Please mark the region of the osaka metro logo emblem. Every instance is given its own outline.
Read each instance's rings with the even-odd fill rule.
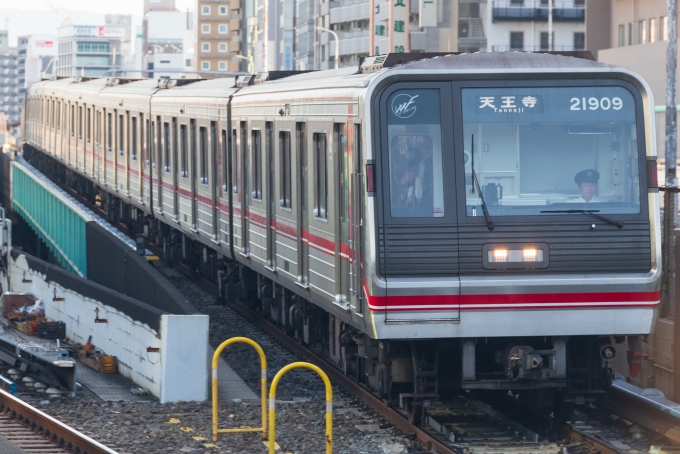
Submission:
[[[392,110],[395,115],[400,118],[406,119],[412,117],[415,113],[417,108],[415,104],[415,100],[419,95],[412,96],[407,94],[399,94],[393,99],[392,104]]]

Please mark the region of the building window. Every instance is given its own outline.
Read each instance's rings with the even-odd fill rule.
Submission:
[[[291,177],[291,147],[290,132],[280,132],[280,153],[281,161],[280,165],[281,175],[280,180],[281,184],[280,191],[280,207],[291,209],[291,196],[292,192]]]
[[[219,6],[218,9],[218,14],[221,15],[227,15],[228,13],[228,7],[226,6]]]
[[[226,24],[219,24],[218,27],[218,33],[221,34],[227,34],[228,32],[228,25]]]
[[[516,51],[519,50],[519,51],[523,50],[524,46],[524,33],[522,32],[510,32],[510,50]]]
[[[192,59],[186,59],[185,64],[185,66],[190,67],[194,64],[193,63]]]
[[[575,52],[576,51],[585,49],[585,33],[583,32],[575,32],[574,35],[574,39],[573,44]]]
[[[647,43],[647,24],[646,20],[642,20],[638,22],[638,42],[639,44],[643,44]]]
[[[205,5],[201,7],[201,14],[204,15],[210,15],[211,13],[211,6],[210,6]]]
[[[218,46],[218,51],[221,52],[226,52],[228,51],[228,47],[227,43],[219,43]]]
[[[211,25],[209,24],[202,24],[201,27],[201,31],[203,34],[207,34],[211,33]]]
[[[327,206],[328,202],[327,187],[327,159],[326,134],[322,133],[313,133],[314,156],[314,216],[323,219],[327,219]]]
[[[666,41],[668,37],[668,21],[666,16],[665,16],[661,18],[661,38],[660,40]]]
[[[202,43],[201,44],[201,51],[204,52],[210,52],[211,48],[211,44],[206,42]]]
[[[203,61],[201,64],[201,69],[204,70],[210,70],[210,62],[208,61]]]
[[[653,43],[657,41],[657,33],[658,33],[656,25],[656,20],[655,18],[651,18],[649,22],[649,43]]]
[[[550,50],[549,33],[547,32],[541,32],[540,35],[540,50]],[[554,47],[554,31],[553,33],[553,49]]]
[[[620,47],[624,47],[625,45],[625,26],[621,23],[618,28],[618,46]]]
[[[574,0],[574,6],[585,6],[585,0]],[[553,3],[555,3],[554,1]]]
[[[221,71],[226,71],[227,69],[227,62],[225,61],[222,61],[218,62],[218,69]]]

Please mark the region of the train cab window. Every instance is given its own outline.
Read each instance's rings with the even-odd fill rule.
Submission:
[[[394,91],[388,98],[388,134],[390,181],[390,194],[391,216],[395,218],[406,217],[444,217],[444,198],[442,166],[441,119],[439,90],[427,89],[408,89]]]
[[[200,146],[199,150],[200,154],[200,183],[204,185],[208,185],[208,157],[207,159],[208,151],[207,149],[208,145],[208,133],[206,127],[199,127],[199,136]]]
[[[290,132],[286,131],[281,131],[279,135],[280,149],[280,170],[281,174],[280,181],[280,207],[291,209],[291,195],[292,191],[291,178],[291,143]]]
[[[137,160],[138,146],[137,118],[138,117],[132,116],[131,119],[131,160]]]
[[[180,127],[180,152],[181,156],[180,163],[180,176],[183,178],[188,178],[188,154],[187,131],[187,126],[183,124]]]
[[[252,196],[254,200],[262,200],[262,178],[261,144],[261,130],[252,130],[252,145],[251,168],[252,168],[251,175]]]
[[[107,128],[106,126],[107,132],[107,151],[110,152],[112,151],[113,131],[112,133],[113,125],[112,113],[109,112],[107,115]]]
[[[163,161],[161,165],[165,172],[168,173],[171,171],[170,164],[170,124],[167,122],[163,122]]]
[[[325,133],[314,133],[313,135],[314,183],[314,214],[315,218],[324,219],[328,219],[328,185],[327,178],[328,174],[327,163],[327,142]]]
[[[486,205],[491,216],[564,214],[566,210],[592,210],[602,214],[631,214],[640,212],[640,174],[635,99],[631,92],[621,86],[570,86],[572,87],[462,88],[466,202],[467,216],[483,216],[482,201]]]

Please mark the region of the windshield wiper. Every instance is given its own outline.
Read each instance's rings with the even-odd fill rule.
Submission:
[[[494,230],[495,226],[494,222],[490,220],[488,209],[476,175],[474,163],[474,134],[471,135],[471,164],[473,183],[472,192],[473,194],[476,186],[479,196],[481,200],[483,213],[486,221],[488,230]]]
[[[620,229],[624,226],[622,221],[614,221],[600,215],[596,214],[600,210],[594,210],[572,209],[566,210],[543,210],[539,213],[568,213],[566,214],[574,213],[585,214],[603,221],[615,226]]]

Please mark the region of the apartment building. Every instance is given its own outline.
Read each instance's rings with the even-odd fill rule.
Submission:
[[[549,0],[491,0],[489,6],[489,11],[486,18],[488,31],[487,40],[487,51],[572,51],[585,50],[586,29],[585,22],[586,9],[585,0],[553,0],[552,5],[552,44],[550,39],[549,20]]]
[[[241,52],[241,5],[239,0],[198,0],[197,11],[196,48],[195,57],[196,69],[200,71],[216,71],[235,72],[247,67],[247,63],[243,62],[244,59],[238,57]]]
[[[21,106],[23,99],[20,94],[18,78],[17,53],[17,49],[4,44],[7,40],[8,31],[4,30],[0,30],[0,37],[3,41],[3,45],[0,45],[0,113],[4,113],[8,124],[13,125],[18,125],[21,114]]]

